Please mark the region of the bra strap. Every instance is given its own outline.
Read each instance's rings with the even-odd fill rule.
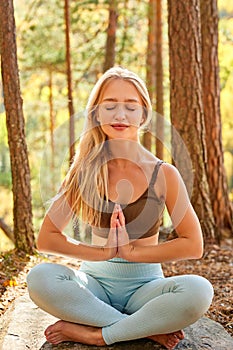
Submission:
[[[157,178],[158,172],[160,167],[164,162],[165,161],[161,161],[161,160],[157,162],[155,166],[154,170],[152,174],[151,180],[149,186],[149,187],[154,186],[155,182]]]

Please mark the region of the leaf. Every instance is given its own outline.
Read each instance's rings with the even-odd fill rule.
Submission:
[[[4,287],[9,287],[7,286],[11,287],[14,287],[18,285],[17,281],[11,279],[9,280],[5,280],[3,284]]]

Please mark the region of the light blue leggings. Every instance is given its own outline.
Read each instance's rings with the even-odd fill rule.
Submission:
[[[160,264],[129,263],[121,259],[113,259],[105,262],[83,262],[79,270],[74,270],[62,265],[47,263],[38,265],[31,270],[27,277],[28,288],[31,299],[42,309],[60,319],[76,323],[101,327],[104,339],[107,344],[141,338],[157,334],[170,333],[184,328],[198,320],[209,308],[213,295],[213,289],[211,285],[205,278],[194,275],[187,275],[164,278]]]

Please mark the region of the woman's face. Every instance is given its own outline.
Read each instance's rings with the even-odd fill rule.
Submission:
[[[143,121],[143,107],[141,98],[135,86],[130,82],[120,79],[114,79],[105,87],[101,99],[99,103],[97,120],[100,122],[102,130],[106,135],[108,139],[115,139],[120,138],[133,140],[137,140],[138,136],[138,130]]]

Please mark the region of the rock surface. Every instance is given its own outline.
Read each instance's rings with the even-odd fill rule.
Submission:
[[[50,324],[56,322],[55,318],[47,314],[41,310],[31,302],[27,294],[17,299],[9,310],[4,314],[0,320],[0,350],[50,350],[54,349],[63,350],[140,350],[161,350],[165,348],[151,341],[146,339],[120,343],[104,347],[90,346],[68,342],[60,344],[56,346],[50,344],[46,342],[43,333],[44,329]],[[233,349],[233,339],[224,329],[221,325],[207,318],[204,317],[185,330],[185,339],[179,343],[176,349],[193,350],[229,350]]]

